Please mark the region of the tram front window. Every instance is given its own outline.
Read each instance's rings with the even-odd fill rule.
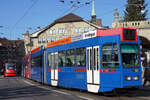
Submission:
[[[139,58],[139,52],[138,45],[136,44],[121,44],[121,49],[122,63],[124,68],[135,68],[140,67]]]
[[[15,65],[11,63],[8,63],[7,66],[7,70],[14,70],[15,69]]]

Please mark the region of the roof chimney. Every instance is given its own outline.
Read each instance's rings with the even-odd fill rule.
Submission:
[[[27,32],[24,34],[29,35],[29,31],[25,31]]]
[[[40,30],[40,26],[38,26],[37,29],[38,32]]]

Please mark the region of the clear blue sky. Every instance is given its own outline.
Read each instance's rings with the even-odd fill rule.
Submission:
[[[30,32],[31,33],[35,31],[38,26],[41,26],[42,28],[48,25],[55,20],[69,13],[74,13],[83,18],[87,20],[90,20],[91,10],[91,5],[83,6],[79,8],[74,10],[69,7],[72,7],[68,4],[70,0],[64,0],[67,2],[64,4],[62,3],[57,0],[0,0],[0,30],[0,37],[5,37],[12,40],[17,39],[18,37],[22,39],[22,34],[26,32],[26,30],[29,30]],[[101,18],[103,26],[107,26],[111,27],[111,23],[113,22],[113,13],[115,8],[118,8],[119,13],[122,18],[124,14],[123,12],[125,9],[126,1],[128,0],[95,0],[95,5],[97,18]],[[147,10],[148,8],[149,12],[147,17],[150,19],[150,2],[149,0],[145,0],[148,4]],[[85,3],[87,1],[91,1],[89,0],[79,0],[81,3]],[[73,1],[77,1],[77,0],[73,0]],[[1,34],[1,33],[5,33],[3,34]],[[29,28],[30,26],[30,30]]]

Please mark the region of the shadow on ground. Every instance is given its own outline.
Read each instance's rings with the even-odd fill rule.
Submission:
[[[36,86],[24,86],[26,87],[14,88],[1,88],[0,91],[0,100],[8,99],[12,98],[10,99],[14,99],[17,98],[15,99],[22,98],[30,97],[37,96],[50,95],[51,91],[45,89],[34,87]]]

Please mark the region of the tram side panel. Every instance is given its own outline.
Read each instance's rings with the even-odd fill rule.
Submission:
[[[122,73],[119,61],[120,61],[119,47],[120,43],[120,36],[118,35],[114,35],[116,36],[109,36],[101,37],[102,43],[101,41],[100,49],[101,53],[100,51],[100,57],[101,61],[100,66],[100,84],[101,88],[100,88],[99,92],[111,91],[116,88],[121,88],[122,86]],[[114,52],[114,53],[112,52],[113,50]]]
[[[46,84],[51,85],[51,56],[47,48],[46,52],[46,56],[47,54],[46,59]]]
[[[86,71],[87,71],[86,67],[86,47],[94,45],[98,45],[98,38],[94,39],[91,39],[78,42],[71,43],[66,45],[56,46],[58,47],[47,48],[47,55],[48,55],[47,59],[52,59],[51,58],[50,55],[53,53],[58,52],[58,86],[66,87],[71,88],[81,89],[86,90],[87,88],[87,75]],[[47,83],[48,81],[50,84],[51,72],[52,70],[51,65],[52,65],[50,61],[48,60],[48,61],[50,64],[47,64]],[[81,56],[79,55],[83,54],[82,50],[84,47],[84,61],[79,62],[81,61],[78,60],[78,62],[77,62],[77,58],[80,59]],[[69,63],[70,61],[69,57],[74,57],[74,61],[73,59],[72,62],[74,64]],[[73,52],[73,55],[67,55],[69,52]],[[63,64],[61,64],[62,62],[62,57],[64,60]],[[83,65],[79,64],[82,62],[82,63],[84,62],[85,64]],[[79,52],[80,54],[77,54],[77,50]],[[49,68],[48,65],[50,66]]]
[[[43,50],[41,50],[32,54],[31,55],[31,73],[30,71],[31,75],[30,73],[31,76],[30,76],[32,80],[38,81],[39,82],[43,82],[43,76],[44,78],[43,74],[44,76],[43,72],[44,74],[43,67],[44,67],[43,64]]]

